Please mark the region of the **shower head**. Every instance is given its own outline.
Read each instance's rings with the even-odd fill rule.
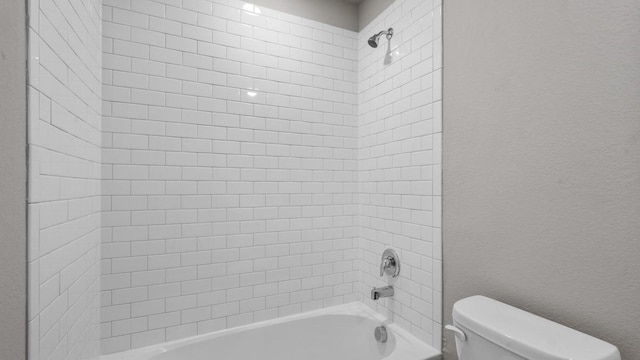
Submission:
[[[372,48],[377,48],[379,40],[382,35],[386,35],[386,37],[389,41],[392,38],[393,34],[393,28],[390,28],[386,31],[381,31],[378,33],[369,38],[368,43]]]

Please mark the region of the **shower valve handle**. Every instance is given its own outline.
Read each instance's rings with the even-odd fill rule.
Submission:
[[[384,274],[384,271],[387,269],[394,268],[395,266],[395,260],[391,257],[386,257],[382,262],[380,268],[380,274],[381,278]]]
[[[400,264],[398,254],[392,249],[387,249],[383,252],[380,267],[380,278],[386,273],[394,278],[398,276],[400,272]]]

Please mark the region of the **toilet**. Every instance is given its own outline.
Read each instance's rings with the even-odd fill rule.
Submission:
[[[453,325],[446,325],[446,329],[454,332],[457,352],[459,360],[621,360],[620,353],[616,347],[599,339],[495,300],[482,296],[473,296],[455,302],[453,309]]]

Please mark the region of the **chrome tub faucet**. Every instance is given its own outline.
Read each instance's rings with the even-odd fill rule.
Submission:
[[[391,276],[392,278],[396,278],[400,272],[400,262],[398,254],[392,249],[388,248],[389,249],[385,249],[382,255],[380,267],[380,277],[382,277],[386,274]],[[377,288],[376,287],[372,288],[371,293],[371,300],[377,300],[381,298],[390,297],[394,295],[394,289],[391,285],[383,287]]]
[[[376,288],[377,287],[372,288],[371,293],[371,299],[373,300],[377,300],[381,298],[390,297],[394,295],[394,290],[392,286],[384,286],[386,287]]]

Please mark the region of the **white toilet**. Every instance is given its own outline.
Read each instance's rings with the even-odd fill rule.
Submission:
[[[454,304],[453,311],[454,326],[447,325],[445,329],[455,331],[457,352],[460,360],[621,360],[620,353],[616,347],[599,339],[511,306],[483,296],[473,296],[458,301]]]

